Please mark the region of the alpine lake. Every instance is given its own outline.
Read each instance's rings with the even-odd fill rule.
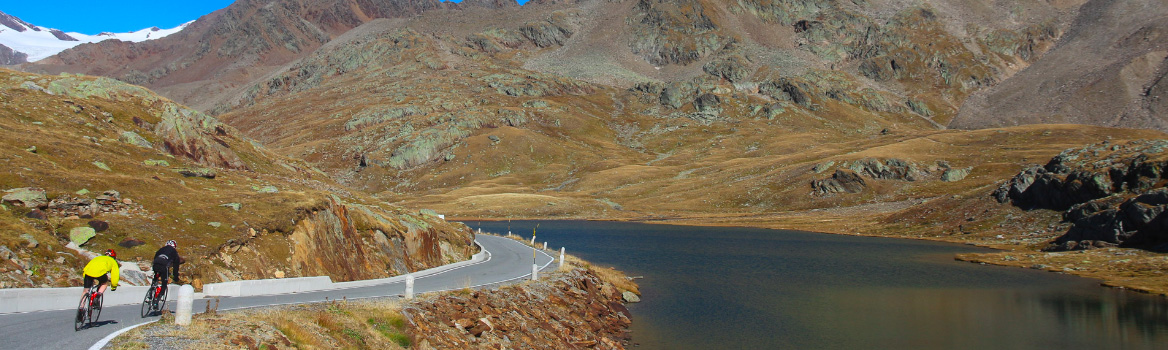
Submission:
[[[628,305],[633,315],[632,337],[634,349],[1168,349],[1168,298],[1104,287],[1094,280],[1038,270],[977,264],[953,260],[955,254],[991,250],[965,245],[889,238],[865,237],[764,229],[684,226],[595,221],[465,221],[471,228],[499,234],[510,232],[528,239],[535,233],[537,243],[547,241],[552,251],[564,246],[567,252],[599,265],[616,267],[636,278],[642,293],[642,302]]]

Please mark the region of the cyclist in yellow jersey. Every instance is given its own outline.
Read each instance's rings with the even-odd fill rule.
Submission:
[[[108,286],[113,288],[111,289],[116,291],[119,281],[119,266],[116,260],[116,253],[112,249],[108,249],[104,256],[99,256],[90,260],[84,268],[83,272],[84,280],[84,287],[87,291],[93,285],[94,281],[101,283],[98,294],[103,294]]]

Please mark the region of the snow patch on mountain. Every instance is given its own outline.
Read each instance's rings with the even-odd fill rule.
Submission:
[[[194,21],[185,23],[177,27],[169,29],[149,28],[127,33],[112,33],[106,32],[95,35],[90,35],[73,32],[65,33],[55,29],[41,27],[30,24],[0,11],[0,44],[18,52],[24,53],[28,55],[27,61],[34,62],[52,56],[65,50],[84,43],[93,43],[111,39],[134,42],[139,42],[161,38],[178,32]]]

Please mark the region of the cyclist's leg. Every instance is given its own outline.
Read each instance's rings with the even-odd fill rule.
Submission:
[[[166,289],[168,284],[169,278],[169,273],[168,264],[154,264],[153,268],[155,275],[155,277],[159,279],[162,288]]]
[[[110,284],[109,275],[107,274],[97,278],[96,279],[97,282],[101,283],[98,293],[99,295],[104,294],[105,291],[109,288]]]

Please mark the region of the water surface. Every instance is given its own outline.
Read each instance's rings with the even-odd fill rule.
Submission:
[[[528,239],[537,223],[537,242],[548,241],[550,248],[566,247],[568,252],[595,263],[616,266],[639,279],[644,302],[630,306],[634,316],[633,339],[639,349],[1168,349],[1168,303],[1164,298],[1102,287],[1094,280],[1028,269],[982,265],[953,260],[955,254],[990,250],[961,245],[887,238],[860,237],[762,229],[698,227],[586,221],[511,221],[509,230]],[[489,232],[507,233],[508,222],[465,222]]]

